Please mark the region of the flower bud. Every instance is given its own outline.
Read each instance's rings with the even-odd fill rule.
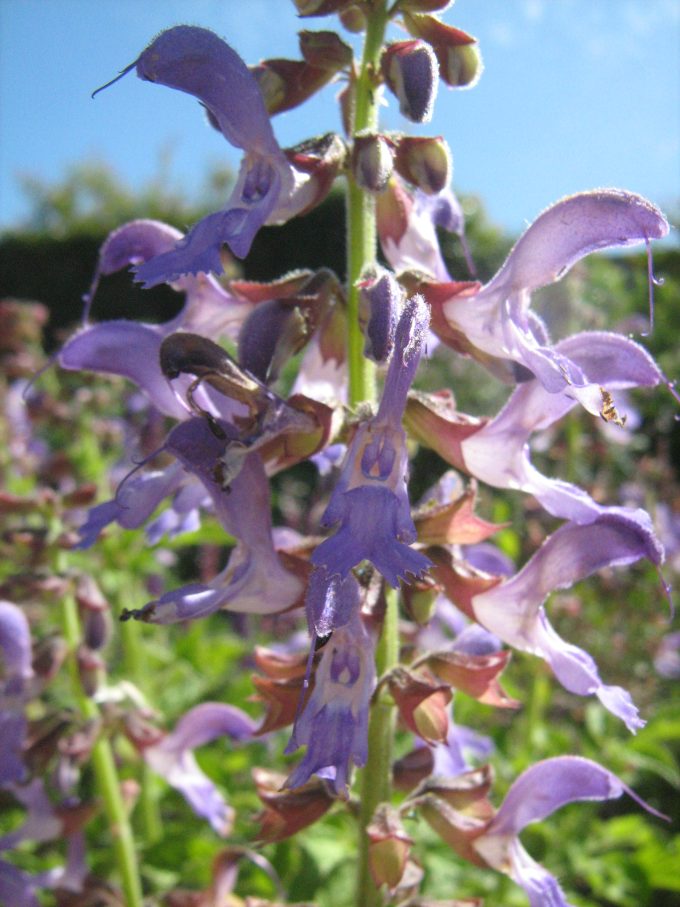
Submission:
[[[78,649],[77,656],[78,670],[81,684],[86,695],[92,698],[99,688],[103,671],[105,666],[101,657],[95,652],[91,650],[85,645],[81,645]]]
[[[439,64],[439,74],[443,81],[451,87],[466,88],[475,85],[481,75],[483,67],[476,39],[462,30],[449,26],[432,16],[404,13],[403,18],[404,24],[411,35],[427,42],[433,49]]]
[[[435,194],[443,190],[451,182],[452,168],[451,154],[447,142],[441,137],[421,137],[403,136],[398,142],[394,166],[398,173],[407,181],[428,194]]]
[[[32,667],[35,673],[43,680],[50,680],[59,672],[68,652],[67,643],[59,636],[48,636],[36,644],[33,649]]]
[[[389,356],[393,346],[397,322],[400,314],[404,297],[403,290],[392,273],[380,267],[374,267],[364,274],[358,284],[360,291],[358,320],[365,337],[364,355],[376,362],[385,362]]]
[[[393,171],[394,153],[394,147],[391,141],[381,134],[363,133],[356,136],[353,145],[351,166],[355,180],[360,187],[372,193],[380,193],[385,189]]]
[[[438,86],[438,62],[432,47],[423,40],[411,40],[390,44],[383,54],[381,63],[383,75],[388,86],[399,101],[400,113],[413,122],[426,122],[431,119]]]
[[[426,626],[433,616],[437,597],[439,593],[438,589],[430,582],[426,580],[403,586],[404,605],[408,616],[420,626]]]
[[[366,831],[369,841],[368,849],[369,867],[376,887],[386,884],[389,890],[394,890],[401,881],[413,841],[406,831],[396,809],[390,805],[383,803],[378,806]]]
[[[353,4],[346,7],[339,12],[339,17],[345,29],[352,33],[360,33],[366,30],[367,24],[366,14],[361,6]]]

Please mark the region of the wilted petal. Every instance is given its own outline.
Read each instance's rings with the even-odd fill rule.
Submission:
[[[144,757],[153,770],[163,777],[182,794],[195,812],[208,820],[218,835],[229,834],[234,814],[213,783],[199,768],[194,756],[193,750],[221,736],[227,736],[236,743],[252,738],[257,724],[242,711],[230,705],[208,702],[191,709],[178,722],[174,730],[163,737],[160,742],[143,749]]]
[[[477,620],[491,632],[513,647],[542,657],[550,664],[558,679],[567,690],[582,695],[596,694],[605,707],[621,718],[632,732],[645,724],[640,719],[628,693],[623,688],[603,686],[593,659],[584,651],[563,641],[549,624],[542,607],[543,601],[551,591],[568,587],[603,567],[628,565],[645,556],[655,565],[661,562],[664,555],[645,512],[611,508],[609,512],[587,525],[565,524],[549,537],[519,573],[489,590],[473,596],[472,609]]]

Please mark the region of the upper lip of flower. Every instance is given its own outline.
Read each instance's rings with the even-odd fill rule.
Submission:
[[[558,280],[580,259],[596,250],[649,242],[667,235],[669,225],[660,211],[640,196],[614,189],[603,189],[573,195],[563,199],[544,211],[515,244],[504,264],[491,281],[470,297],[456,296],[444,304],[444,314],[454,329],[462,332],[471,343],[470,351],[511,360],[525,367],[552,393],[563,392],[575,398],[591,413],[599,416],[604,411],[600,386],[588,381],[581,370],[573,361],[550,346],[540,321],[529,309],[532,291]]]

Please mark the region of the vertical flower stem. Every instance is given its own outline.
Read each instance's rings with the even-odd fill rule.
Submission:
[[[142,907],[143,899],[134,839],[123,799],[112,749],[109,740],[101,735],[94,745],[92,752],[92,762],[97,788],[102,798],[113,841],[113,847],[121,878],[126,907]],[[99,719],[99,710],[94,701],[85,693],[80,680],[77,661],[77,649],[81,639],[80,625],[76,603],[72,594],[65,594],[63,602],[63,631],[69,650],[68,661],[73,693],[80,711],[84,718],[91,720]]]
[[[368,737],[368,760],[362,772],[361,787],[358,872],[356,904],[365,907],[381,907],[383,900],[381,892],[377,889],[370,873],[368,855],[369,842],[366,830],[379,803],[390,800],[391,794],[391,779],[392,755],[395,721],[394,702],[382,691],[371,709]],[[386,593],[386,610],[381,634],[376,653],[376,670],[379,677],[397,665],[399,659],[398,592],[389,588]]]
[[[141,769],[142,774],[139,801],[139,807],[141,815],[141,825],[139,829],[143,834],[144,840],[147,845],[154,844],[162,838],[162,825],[158,805],[158,789],[155,776],[145,761]],[[123,647],[123,657],[126,676],[142,691],[144,674],[140,639],[140,625],[132,622],[125,622],[120,624],[121,639]]]
[[[372,401],[375,395],[374,364],[363,356],[364,339],[358,322],[359,292],[356,284],[365,268],[376,261],[376,227],[375,206],[373,198],[358,186],[350,173],[347,178],[347,186],[348,322],[348,334],[347,347],[349,378],[349,402],[353,405],[366,401]],[[374,4],[366,9],[367,26],[361,63],[354,85],[352,135],[367,129],[374,130],[378,124],[378,111],[374,74],[378,69],[388,17],[386,0],[374,0]]]
[[[374,199],[357,185],[350,172],[347,178],[348,325],[347,349],[349,378],[349,403],[354,405],[375,399],[375,370],[372,362],[363,356],[364,339],[358,321],[359,291],[356,285],[365,269],[376,262],[377,231]],[[359,852],[356,903],[366,907],[379,907],[384,900],[375,885],[369,871],[367,827],[378,804],[389,799],[391,790],[391,758],[394,732],[394,706],[382,695],[372,707],[368,735],[368,759],[362,773],[359,839]],[[386,0],[373,0],[373,4],[366,4],[367,26],[361,63],[354,84],[352,130],[353,136],[364,130],[376,130],[378,126],[378,110],[375,75],[379,67],[388,17]],[[378,677],[396,664],[398,659],[398,606],[396,592],[390,591],[387,596],[387,608],[376,655]]]

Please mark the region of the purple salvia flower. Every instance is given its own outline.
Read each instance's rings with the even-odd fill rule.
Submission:
[[[23,785],[16,785],[12,787],[12,795],[26,810],[26,816],[22,825],[0,838],[0,850],[6,850],[14,847],[22,841],[29,840],[39,843],[55,839],[61,835],[63,824],[56,814],[52,803],[47,795],[42,779],[34,778],[30,783]]]
[[[291,752],[302,745],[307,745],[306,755],[285,783],[292,788],[303,786],[314,772],[328,778],[339,796],[347,797],[347,784],[351,763],[357,766],[365,765],[368,753],[368,732],[369,702],[375,686],[374,640],[356,608],[348,624],[336,630],[322,651],[321,660],[316,670],[314,690],[295,722],[292,736],[286,751]],[[357,584],[352,576],[350,582]]]
[[[444,313],[452,328],[464,334],[472,345],[484,353],[503,359],[509,359],[529,370],[550,393],[568,393],[594,415],[602,414],[603,402],[599,384],[591,382],[568,356],[552,348],[529,308],[533,291],[558,280],[581,258],[599,249],[633,245],[666,236],[669,226],[661,212],[640,196],[614,189],[604,189],[573,195],[561,200],[541,214],[516,243],[502,267],[492,280],[473,296],[452,298],[444,306]]]
[[[378,412],[374,418],[360,426],[349,448],[341,474],[323,517],[323,526],[339,525],[337,532],[318,547],[310,558],[315,566],[324,568],[329,576],[344,576],[364,559],[371,561],[393,587],[409,574],[419,576],[430,566],[428,558],[408,546],[416,539],[406,487],[408,460],[405,435],[401,422],[408,392],[419,362],[428,322],[428,309],[422,298],[416,296],[406,303],[396,331],[394,352],[390,363]]]
[[[133,382],[141,389],[160,412],[177,419],[187,418],[187,409],[161,372],[159,364],[160,347],[165,335],[163,327],[121,320],[100,323],[87,327],[72,337],[64,346],[59,355],[59,365],[68,370],[83,370],[122,376]]]
[[[384,213],[378,202],[378,225],[381,247],[388,262],[395,272],[414,271],[426,274],[443,283],[451,282],[451,277],[442,256],[437,231],[437,227],[456,234],[461,241],[469,271],[474,274],[475,270],[465,238],[464,215],[460,203],[449,187],[433,195],[417,189],[410,193],[398,177],[394,177],[388,191],[393,193],[398,202],[398,209],[406,208],[408,214],[401,224],[392,223],[388,214]],[[385,205],[385,210],[389,211],[389,205]]]
[[[135,382],[161,413],[180,419],[187,417],[187,409],[178,393],[170,387],[159,366],[159,354],[161,343],[166,336],[179,330],[203,333],[215,339],[225,335],[235,339],[252,306],[229,295],[210,275],[181,277],[171,284],[174,289],[185,293],[185,304],[174,318],[160,325],[121,320],[106,321],[86,326],[66,342],[59,355],[59,365],[68,370],[85,370],[122,376]],[[112,274],[130,265],[146,261],[163,250],[171,250],[181,234],[173,228],[158,221],[138,220],[124,225],[111,233],[101,247],[94,281],[87,297],[84,316],[86,323],[94,295],[101,277]]]
[[[207,702],[193,708],[178,721],[173,731],[165,735],[159,742],[145,748],[143,754],[147,763],[173,787],[178,790],[197,814],[209,821],[215,831],[222,836],[229,834],[233,819],[233,812],[213,783],[200,769],[192,750],[225,735],[236,742],[252,739],[257,726],[252,719],[238,708],[223,703]]]
[[[89,510],[86,522],[77,530],[81,540],[78,547],[87,548],[94,544],[102,530],[112,522],[117,522],[122,528],[129,529],[138,528],[145,523],[165,498],[179,490],[189,480],[181,466],[175,463],[161,470],[155,470],[123,481],[114,499],[95,506]]]
[[[596,503],[584,490],[564,481],[544,476],[531,464],[529,442],[530,434],[547,428],[572,409],[576,402],[569,392],[551,393],[538,381],[533,380],[520,385],[497,416],[461,442],[462,459],[470,474],[494,487],[519,490],[531,494],[554,516],[588,524],[608,509]],[[555,346],[556,355],[568,358],[579,370],[589,384],[614,390],[657,385],[661,379],[659,369],[646,351],[631,340],[616,334],[601,332],[586,332],[568,337]]]
[[[527,892],[531,907],[570,907],[556,879],[530,857],[519,841],[519,834],[527,825],[544,819],[566,804],[580,800],[603,800],[616,799],[626,792],[652,814],[664,818],[650,807],[612,773],[591,760],[574,756],[565,756],[544,760],[530,767],[514,782],[495,816],[482,834],[473,840],[472,845],[487,865],[507,874]]]
[[[182,328],[215,337],[224,335],[236,340],[240,326],[251,310],[251,305],[232,296],[210,275],[185,275],[169,283],[172,288],[185,294],[185,304],[177,315],[163,326],[167,334]],[[110,275],[130,266],[140,266],[151,259],[170,251],[183,239],[183,233],[162,222],[148,219],[139,219],[125,224],[110,233],[100,248],[97,267],[91,288],[85,299],[84,323],[87,323],[92,302],[102,276]]]
[[[551,591],[566,588],[604,567],[628,565],[644,557],[657,565],[663,560],[663,552],[645,512],[611,508],[608,512],[587,525],[565,524],[549,537],[524,567],[515,575],[489,590],[472,597],[472,608],[475,618],[489,631],[514,648],[542,657],[548,662],[560,683],[568,690],[579,695],[596,695],[607,709],[621,719],[633,733],[644,725],[627,691],[620,687],[603,685],[595,663],[587,652],[562,640],[549,623],[542,604]]]
[[[40,907],[36,892],[38,885],[35,879],[26,872],[0,859],[0,904],[12,905],[12,907]]]
[[[490,737],[481,734],[469,727],[455,723],[452,712],[452,706],[449,704],[449,728],[445,743],[435,743],[432,749],[433,757],[433,767],[432,772],[433,776],[454,777],[473,768],[473,763],[478,763],[487,759],[494,753],[494,744]]]
[[[667,679],[672,680],[680,679],[680,632],[673,632],[665,635],[662,639],[654,655],[654,666],[658,674]]]
[[[22,781],[26,772],[22,757],[22,753],[27,727],[24,707],[28,692],[27,686],[33,677],[31,640],[29,624],[22,610],[12,602],[1,600],[0,605],[0,645],[4,674],[0,683],[0,789]]]
[[[313,570],[309,580],[305,601],[305,605],[310,632],[314,636],[321,638],[327,637],[335,629],[347,625],[360,606],[360,589],[354,576],[351,572],[344,578],[337,575],[329,576],[324,567],[318,567]]]
[[[259,228],[267,221],[285,220],[304,209],[309,201],[304,186],[310,182],[290,165],[275,139],[261,92],[255,78],[235,51],[210,30],[190,26],[180,26],[163,31],[120,76],[135,68],[139,78],[179,90],[196,97],[206,109],[211,123],[232,145],[245,151],[237,182],[224,210],[207,216],[197,223],[172,251],[163,253],[137,268],[137,277],[147,287],[175,280],[182,275],[223,271],[219,249],[226,242],[238,257],[245,257]]]
[[[238,542],[224,571],[208,584],[192,584],[170,592],[133,614],[138,618],[159,623],[167,623],[204,616],[220,609],[258,613],[273,613],[289,607],[302,595],[303,583],[283,567],[273,545],[268,482],[258,453],[246,453],[238,446],[239,470],[226,488],[219,475],[220,464],[229,449],[229,443],[216,437],[204,419],[195,418],[176,426],[169,435],[164,449],[175,457],[188,472],[199,480],[210,496],[214,511],[228,533],[236,537]],[[225,437],[234,435],[235,430],[225,423],[219,423]]]
[[[3,695],[14,695],[22,692],[27,681],[33,677],[30,628],[24,613],[18,606],[8,601],[0,600],[0,646],[3,654],[4,676],[3,684],[1,688]]]
[[[344,405],[347,401],[348,375],[346,361],[324,356],[321,346],[318,332],[316,332],[304,351],[299,370],[290,394],[300,394],[331,406]]]

